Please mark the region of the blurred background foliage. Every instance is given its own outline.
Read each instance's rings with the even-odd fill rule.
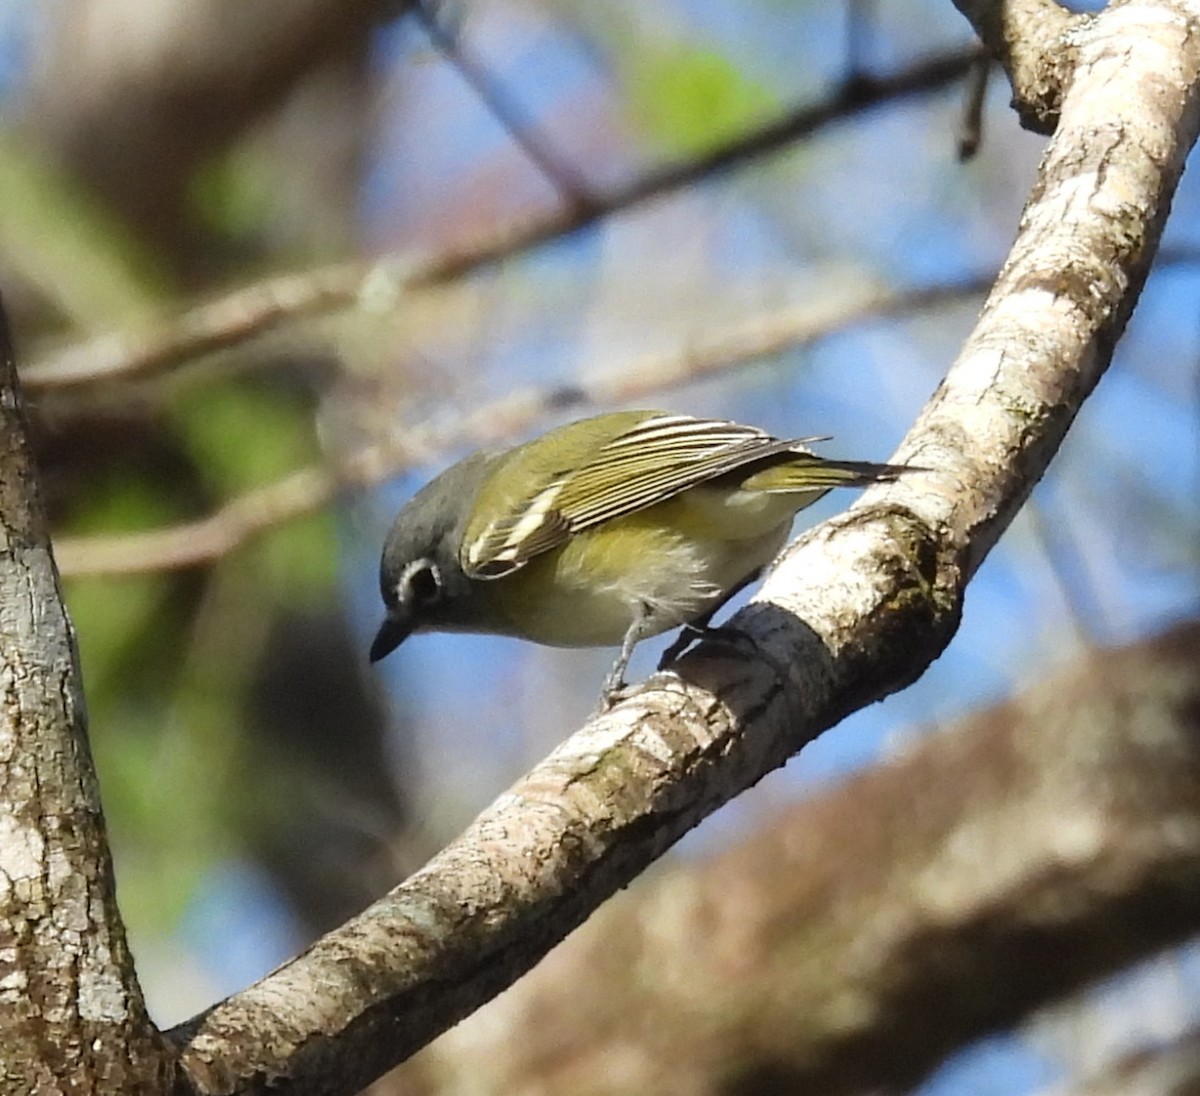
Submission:
[[[414,867],[589,711],[611,652],[557,652],[468,637],[421,637],[375,672],[364,661],[377,616],[376,555],[391,512],[421,480],[469,446],[619,402],[633,377],[637,403],[743,419],[783,434],[833,433],[836,454],[883,460],[950,362],[980,305],[978,282],[1003,261],[1043,143],[1018,129],[999,78],[987,96],[982,152],[965,165],[955,158],[965,93],[961,78],[934,77],[876,103],[869,81],[971,53],[970,31],[946,0],[834,4],[663,0],[653,5],[546,0],[446,3],[418,14],[402,3],[327,4],[309,0],[60,0],[36,5],[0,2],[4,116],[0,139],[0,254],[23,362],[34,364],[27,390],[56,535],[72,542],[65,592],[79,637],[92,729],[126,917],[155,1016],[171,1023],[256,977]],[[916,688],[855,717],[703,828],[691,848],[723,843],[811,785],[870,761],[899,738],[997,697],[1089,646],[1128,641],[1195,611],[1200,593],[1195,184],[1180,189],[1166,253],[1108,377],[1028,509],[971,588],[962,635]],[[210,353],[184,354],[172,369],[56,385],[33,381],[91,338],[153,336],[187,308],[271,275],[387,256],[395,263],[335,308],[307,309]],[[119,573],[89,554],[89,540],[205,519],[239,496],[382,440],[408,447],[396,470],[195,565]],[[603,200],[631,183],[823,104],[839,104],[766,154],[740,156],[563,233],[413,287],[397,286],[405,271]],[[931,292],[923,306],[859,308],[820,336],[688,382],[698,351],[727,330],[915,290]],[[526,390],[546,395],[541,414],[509,414],[496,402]]]

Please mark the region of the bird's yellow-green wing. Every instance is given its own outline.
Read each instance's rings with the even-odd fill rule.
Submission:
[[[488,516],[469,525],[462,548],[463,569],[474,578],[497,578],[514,571],[539,554],[562,544],[572,535],[597,524],[644,509],[699,484],[774,455],[799,451],[812,438],[781,440],[755,428],[724,421],[650,412],[630,412],[595,417],[563,428],[516,450],[480,492],[488,501]]]

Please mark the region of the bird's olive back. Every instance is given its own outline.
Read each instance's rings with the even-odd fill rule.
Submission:
[[[476,507],[470,521],[464,528],[464,539],[471,544],[486,536],[492,527],[503,527],[514,518],[519,520],[531,500],[555,480],[575,471],[592,459],[601,448],[646,419],[664,414],[656,411],[635,410],[609,413],[566,424],[500,454],[487,470],[488,477],[480,496],[481,505]]]

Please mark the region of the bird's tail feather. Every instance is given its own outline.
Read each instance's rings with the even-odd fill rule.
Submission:
[[[920,470],[912,466],[856,461],[832,460],[806,455],[802,458],[795,459],[758,471],[745,481],[743,487],[770,492],[788,492],[826,489],[838,487],[862,487],[878,482],[892,482],[905,473]]]

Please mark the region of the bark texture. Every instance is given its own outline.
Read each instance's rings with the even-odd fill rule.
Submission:
[[[118,914],[98,792],[86,735],[86,720],[71,629],[63,606],[29,451],[6,324],[0,319],[0,501],[0,1094],[163,1094],[170,1090],[173,1057],[148,1020]]]

